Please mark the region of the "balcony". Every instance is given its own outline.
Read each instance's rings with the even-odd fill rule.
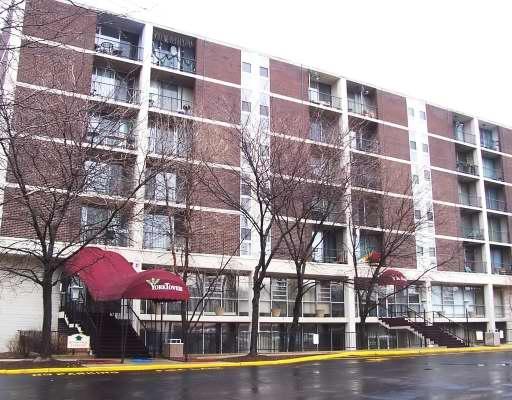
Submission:
[[[329,93],[320,92],[318,89],[313,88],[309,88],[309,100],[310,102],[319,104],[324,106],[329,107],[335,108],[340,110],[342,107],[342,99],[338,97],[334,96]]]
[[[492,262],[491,265],[493,274],[506,275],[512,275],[512,264],[508,263],[502,263]]]
[[[348,111],[353,113],[358,114],[371,118],[377,118],[378,116],[377,111],[377,107],[373,105],[362,102],[352,98],[348,98]]]
[[[456,130],[455,131],[455,139],[462,142],[474,145],[476,142],[476,136],[473,134],[467,132]]]
[[[325,247],[323,248],[318,248],[313,252],[312,259],[315,262],[331,263],[342,264],[347,264],[348,260],[347,252],[345,250],[341,250],[336,248]]]
[[[462,237],[469,239],[478,240],[484,240],[484,236],[483,231],[482,229],[474,228],[463,227],[461,230]]]
[[[484,166],[483,169],[483,174],[484,178],[500,181],[504,181],[503,171],[500,169],[489,167]]]
[[[99,116],[91,116],[89,121],[86,140],[89,143],[95,146],[101,146],[126,149],[134,149],[136,144],[136,140],[135,136],[132,132],[131,122],[127,120],[111,120],[111,119]]]
[[[363,152],[374,153],[379,154],[380,150],[380,145],[377,139],[369,139],[361,137],[363,136],[357,135],[352,141],[352,148]]]
[[[499,151],[500,149],[500,145],[499,141],[500,140],[483,137],[482,137],[480,142],[482,147],[486,149],[494,150],[495,151]]]
[[[503,230],[493,229],[489,229],[489,240],[493,242],[499,242],[504,243],[508,242],[508,232]]]
[[[103,100],[108,101],[117,101],[132,104],[140,104],[140,91],[131,87],[127,85],[121,84],[112,84],[106,83],[93,79],[91,83],[91,96],[97,97]]]
[[[162,95],[153,93],[150,93],[149,103],[149,107],[185,114],[191,114],[192,112],[193,102],[182,98],[172,97]]]
[[[162,67],[180,71],[190,73],[196,73],[196,60],[192,58],[185,57],[181,55],[176,51],[167,51],[159,49],[154,48],[152,54],[152,64]]]
[[[481,200],[480,196],[463,194],[464,193],[459,193],[459,203],[465,206],[476,207],[481,207]]]
[[[479,172],[478,171],[478,166],[468,162],[462,161],[457,161],[456,164],[456,170],[461,173],[478,176]]]
[[[95,42],[95,50],[97,53],[109,55],[132,60],[137,61],[142,60],[143,50],[142,48],[132,44],[128,42],[121,41],[111,38],[104,37],[100,35],[96,35]]]
[[[490,197],[486,197],[486,205],[488,209],[498,211],[506,212],[507,210],[506,203],[505,201]]]
[[[462,266],[461,264],[461,268],[460,272],[473,273],[485,273],[486,271],[486,262],[482,261],[470,260],[464,260]]]

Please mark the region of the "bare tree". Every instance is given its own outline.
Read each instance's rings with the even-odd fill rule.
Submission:
[[[36,88],[18,86],[11,91],[3,90],[0,108],[0,173],[6,177],[7,184],[1,188],[2,234],[5,238],[0,242],[0,256],[5,260],[0,268],[0,280],[29,281],[41,287],[43,312],[41,356],[45,359],[51,355],[52,288],[59,283],[66,260],[91,243],[127,246],[131,239],[129,226],[138,216],[139,208],[135,206],[139,191],[160,170],[165,169],[172,160],[162,158],[150,160],[145,145],[135,132],[146,127],[137,123],[134,108],[114,105],[111,100],[122,100],[127,103],[140,101],[137,91],[126,86],[113,87],[93,82],[91,91],[89,55],[79,54],[76,58],[63,60],[44,45],[34,44],[26,49],[27,64],[17,73],[20,80],[36,84]],[[90,100],[85,96],[93,93],[94,99]]]

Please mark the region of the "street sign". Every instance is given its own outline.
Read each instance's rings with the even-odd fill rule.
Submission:
[[[67,341],[67,348],[70,349],[89,349],[90,347],[90,337],[82,334],[76,334],[68,336]]]

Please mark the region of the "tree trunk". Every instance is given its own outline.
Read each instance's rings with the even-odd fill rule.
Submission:
[[[52,278],[51,274],[45,273],[42,283],[43,299],[43,314],[42,333],[41,338],[40,357],[43,359],[47,359],[51,357],[51,341],[52,307]]]
[[[180,305],[180,309],[182,328],[182,337],[184,357],[185,361],[189,361],[189,328],[187,308],[187,303],[186,301],[182,301]]]
[[[367,349],[368,347],[367,333],[366,320],[366,316],[361,316],[358,333],[359,331],[359,343],[358,348],[361,349]]]
[[[297,291],[294,303],[292,324],[291,324],[290,328],[288,346],[288,351],[290,352],[297,351],[297,337],[299,330],[299,318],[301,313],[302,307],[302,299],[304,294],[303,281],[302,275],[297,278]]]
[[[259,311],[260,289],[260,284],[255,283],[253,287],[252,312],[251,324],[250,343],[249,355],[254,356],[258,354],[258,342],[259,328],[258,324],[259,320]]]

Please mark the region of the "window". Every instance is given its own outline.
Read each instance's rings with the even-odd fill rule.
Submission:
[[[416,174],[415,173],[412,177],[413,184],[418,184],[419,182],[419,176]]]
[[[159,201],[179,202],[179,192],[178,188],[183,185],[182,179],[177,179],[176,174],[172,172],[158,172],[148,180],[146,187],[146,198]]]
[[[251,103],[246,101],[242,101],[242,111],[245,112],[251,112]]]
[[[420,119],[425,120],[426,120],[426,115],[424,111],[419,111],[419,113]]]
[[[251,73],[251,65],[250,63],[242,62],[242,71],[246,73]]]
[[[149,214],[144,216],[144,231],[143,242],[144,248],[170,249],[170,240],[171,230],[170,217],[166,215]]]
[[[435,257],[436,255],[436,251],[435,247],[430,247],[429,250],[429,256],[431,257]]]
[[[263,77],[268,78],[268,68],[260,66],[260,76]]]
[[[90,191],[102,194],[111,195],[119,195],[122,191],[122,185],[124,176],[123,171],[123,166],[119,164],[111,164],[99,162],[98,161],[86,160],[84,167],[84,172],[86,179],[86,191]]]
[[[417,209],[415,209],[414,212],[415,219],[419,220],[420,218],[421,220],[421,210]]]
[[[84,206],[81,210],[81,234],[83,240],[92,239],[92,243],[101,243],[116,246],[127,246],[128,238],[128,222],[126,216],[118,213],[112,217],[112,210],[104,208],[89,206]]]
[[[429,149],[428,144],[424,143],[422,146],[423,152],[428,153],[429,151]]]
[[[262,105],[260,105],[260,115],[264,116],[268,116],[269,114],[269,110],[268,106]]]
[[[408,113],[410,117],[414,117],[415,114],[414,109],[415,108],[409,107],[408,108]]]
[[[423,256],[423,247],[419,246],[417,246],[417,253],[419,256]]]
[[[424,170],[424,179],[426,180],[430,180],[430,171],[428,170]]]
[[[427,220],[429,221],[433,221],[433,211],[430,209],[429,209],[426,214],[427,216]]]
[[[416,142],[414,141],[410,141],[410,147],[412,150],[416,150]]]

